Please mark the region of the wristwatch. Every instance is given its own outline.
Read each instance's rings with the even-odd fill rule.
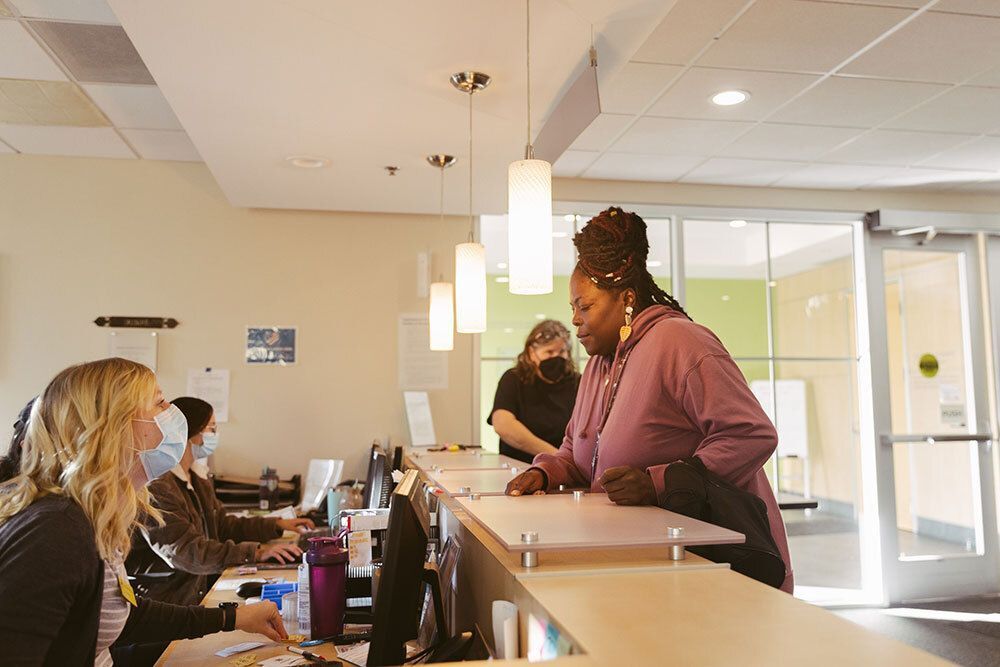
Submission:
[[[224,618],[222,630],[227,632],[236,630],[236,611],[239,605],[237,602],[224,602],[219,603],[218,607],[223,610]]]

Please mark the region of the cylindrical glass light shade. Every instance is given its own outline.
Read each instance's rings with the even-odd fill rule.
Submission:
[[[455,250],[456,273],[455,278],[456,318],[458,333],[482,333],[486,331],[487,325],[486,296],[486,257],[484,244],[470,242],[456,245]]]
[[[509,167],[509,214],[508,218],[509,238],[509,291],[513,294],[528,295],[547,294],[552,292],[553,259],[552,220],[551,165],[542,160],[531,159],[512,162]]]
[[[454,349],[454,315],[452,283],[437,282],[430,285],[429,326],[430,351],[450,351]]]

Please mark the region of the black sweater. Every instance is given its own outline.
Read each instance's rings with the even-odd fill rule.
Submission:
[[[0,525],[0,643],[3,665],[93,665],[103,593],[104,563],[97,550],[93,528],[83,511],[74,501],[61,496],[47,496],[37,500],[24,510]],[[166,641],[198,637],[223,630],[223,610],[192,606],[177,606],[140,598],[138,607],[132,609],[119,641],[130,643]]]

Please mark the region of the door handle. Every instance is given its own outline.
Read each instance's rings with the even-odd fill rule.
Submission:
[[[895,443],[916,443],[923,442],[929,444],[956,442],[974,442],[987,443],[991,442],[993,438],[991,434],[921,434],[899,435],[881,435],[881,443],[884,445],[891,445]]]

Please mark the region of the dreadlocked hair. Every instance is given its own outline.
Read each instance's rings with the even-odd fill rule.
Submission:
[[[681,313],[691,319],[676,299],[657,285],[646,267],[649,248],[646,231],[646,224],[640,216],[617,207],[611,207],[591,219],[583,229],[575,235],[574,240],[578,255],[578,269],[601,289],[619,292],[630,288],[636,292],[636,312],[640,312],[648,306],[656,304],[666,306]]]

